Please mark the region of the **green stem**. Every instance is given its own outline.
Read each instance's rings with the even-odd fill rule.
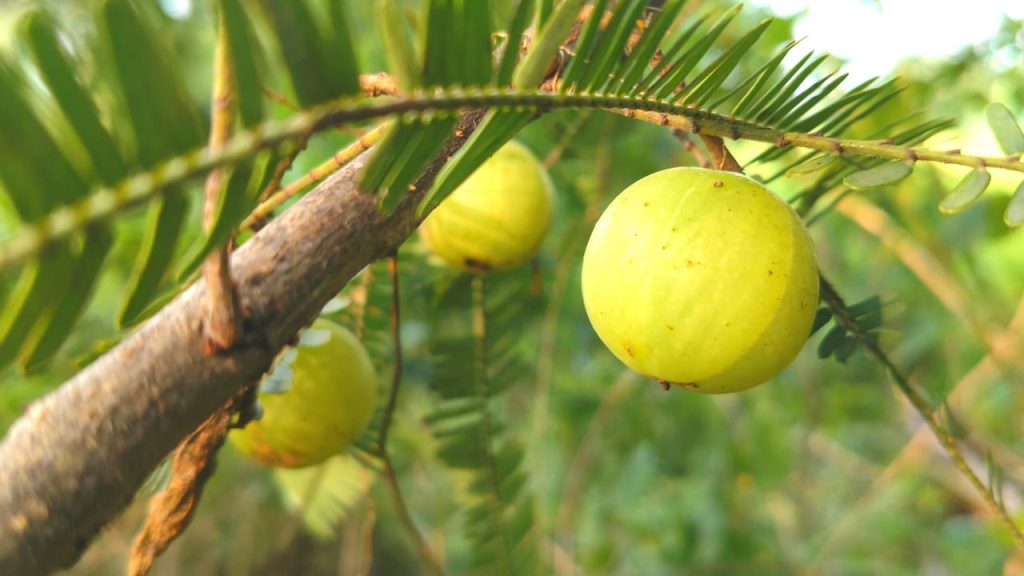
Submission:
[[[827,279],[821,275],[822,299],[832,311],[836,322],[847,330],[865,350],[884,366],[899,389],[919,414],[946,452],[958,470],[1010,532],[1019,548],[1024,551],[1024,534],[1014,522],[1006,509],[982,482],[967,462],[959,447],[955,438],[942,424],[930,405],[911,385],[908,379],[881,348],[859,326],[841,297]]]
[[[345,98],[322,105],[283,121],[269,122],[237,134],[216,151],[206,147],[169,160],[151,171],[135,175],[113,187],[97,189],[81,202],[59,208],[37,222],[23,226],[0,251],[0,273],[5,271],[40,253],[46,245],[147,201],[193,176],[247,159],[260,150],[273,147],[285,141],[341,124],[397,115],[417,115],[425,112],[452,113],[465,109],[494,108],[534,108],[538,113],[556,109],[611,109],[633,118],[690,132],[734,139],[743,139],[818,150],[835,155],[849,154],[908,161],[924,161],[977,167],[994,167],[1024,173],[1024,164],[1016,157],[983,157],[889,144],[882,141],[862,141],[783,131],[707,111],[638,96],[595,94],[562,94],[546,92],[519,92],[497,89],[485,91],[453,89],[447,92],[431,93],[417,92],[388,101]]]

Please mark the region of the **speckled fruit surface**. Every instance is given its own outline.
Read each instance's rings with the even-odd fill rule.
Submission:
[[[291,379],[283,392],[260,392],[257,397],[263,409],[261,418],[229,434],[230,440],[241,452],[269,466],[295,468],[316,464],[346,448],[364,431],[373,414],[377,398],[377,378],[370,358],[364,347],[351,332],[334,322],[318,318],[305,333],[286,367],[291,373]]]
[[[673,168],[647,176],[624,190],[599,218],[585,251],[582,274],[583,299],[588,316],[601,341],[625,364],[643,375],[705,393],[735,392],[760,384],[781,371],[794,359],[808,338],[818,301],[818,273],[811,240],[800,219],[787,204],[761,184],[742,175],[696,168]]]
[[[523,145],[513,141],[501,147],[429,215],[420,228],[421,236],[428,247],[445,262],[456,267],[477,271],[506,269],[524,263],[536,254],[549,228],[553,212],[553,186],[543,164]]]

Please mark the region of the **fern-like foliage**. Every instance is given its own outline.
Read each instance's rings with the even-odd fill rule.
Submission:
[[[437,309],[437,330],[431,347],[437,361],[433,387],[443,400],[427,418],[440,442],[439,456],[448,466],[470,472],[471,478],[468,487],[471,504],[464,511],[466,533],[473,544],[471,564],[474,574],[529,574],[538,572],[538,554],[532,531],[534,526],[531,501],[523,491],[527,476],[520,470],[523,454],[502,414],[501,393],[530,373],[519,346],[524,328],[529,322],[529,275],[521,273],[492,277],[460,277],[444,292]]]
[[[851,129],[899,93],[897,83],[872,80],[847,89],[824,56],[808,54],[786,71],[781,65],[793,42],[744,77],[736,72],[771,22],[762,21],[721,47],[723,34],[736,21],[739,5],[720,14],[684,15],[686,0],[593,0],[564,0],[556,4],[548,0],[425,0],[418,35],[410,31],[395,0],[374,0],[382,35],[401,93],[396,98],[372,101],[359,95],[359,68],[345,3],[326,0],[217,0],[216,6],[230,53],[238,107],[237,134],[221,147],[204,146],[203,106],[189,99],[178,76],[179,67],[148,7],[130,0],[100,0],[97,20],[98,46],[76,46],[76,55],[90,55],[104,64],[106,92],[79,76],[74,58],[57,40],[61,33],[44,11],[27,17],[21,42],[46,91],[31,86],[11,62],[0,62],[0,181],[22,224],[0,248],[0,274],[20,273],[7,289],[0,318],[0,367],[17,358],[23,367],[39,366],[54,354],[81,314],[114,240],[113,218],[135,206],[148,205],[151,215],[119,320],[129,326],[150,314],[187,279],[210,250],[226,241],[254,206],[278,162],[277,147],[333,125],[384,117],[397,117],[362,178],[365,191],[380,194],[386,210],[396,205],[454,128],[457,114],[472,107],[491,109],[470,139],[442,169],[420,205],[423,213],[437,205],[482,162],[532,120],[555,108],[599,108],[700,133],[765,142],[770,145],[755,162],[777,161],[792,147],[813,149],[776,173],[820,171],[801,199],[805,214],[826,191],[842,184],[854,189],[887,184],[910,173],[915,161],[939,161],[975,168],[940,208],[948,213],[964,209],[984,192],[992,166],[1023,172],[1020,128],[1006,109],[991,108],[988,116],[1008,157],[984,158],[912,148],[948,124],[922,118],[869,141],[847,139]],[[219,166],[229,170],[213,227],[191,247],[179,246],[196,177]],[[262,97],[267,66],[256,55],[267,53],[284,64],[291,89],[301,111],[285,121],[269,122]],[[1006,211],[1010,225],[1024,221],[1024,184]],[[260,46],[255,30],[272,30],[269,46]],[[40,107],[59,111],[44,118],[35,111]],[[505,23],[495,22],[495,14],[508,15]]]

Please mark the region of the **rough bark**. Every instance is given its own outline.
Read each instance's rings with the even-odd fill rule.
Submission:
[[[279,350],[294,340],[297,331],[311,323],[323,305],[366,265],[393,252],[417,227],[416,206],[445,158],[462,144],[480,117],[472,113],[446,147],[445,153],[429,167],[412,192],[391,215],[381,215],[372,196],[360,193],[356,184],[369,156],[364,153],[263,229],[232,256],[232,272],[245,318],[244,339],[229,351],[219,355],[204,353],[202,320],[206,289],[202,281],[193,285],[117,346],[48,396],[31,405],[0,445],[0,574],[38,574],[73,565],[100,530],[129,504],[140,486],[165,456],[242,386],[256,380],[268,369]]]

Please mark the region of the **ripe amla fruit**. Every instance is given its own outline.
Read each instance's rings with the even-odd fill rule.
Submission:
[[[427,217],[419,230],[427,246],[445,262],[456,267],[474,271],[507,269],[526,262],[536,254],[549,228],[553,212],[553,185],[543,165],[524,145],[511,141],[494,153]]]
[[[347,447],[364,431],[373,414],[377,398],[377,379],[370,357],[361,343],[350,331],[331,321],[319,318],[301,335],[299,345],[285,354],[270,376],[261,385],[258,399],[262,407],[262,417],[233,432],[228,436],[241,452],[269,466],[295,468],[317,464]]]
[[[587,314],[600,339],[624,363],[641,374],[701,392],[717,394],[749,389],[778,373],[794,359],[809,336],[818,300],[819,279],[811,239],[798,216],[788,205],[761,184],[742,175],[696,168],[673,168],[647,176],[624,190],[599,218],[585,251],[582,273],[583,298]]]

